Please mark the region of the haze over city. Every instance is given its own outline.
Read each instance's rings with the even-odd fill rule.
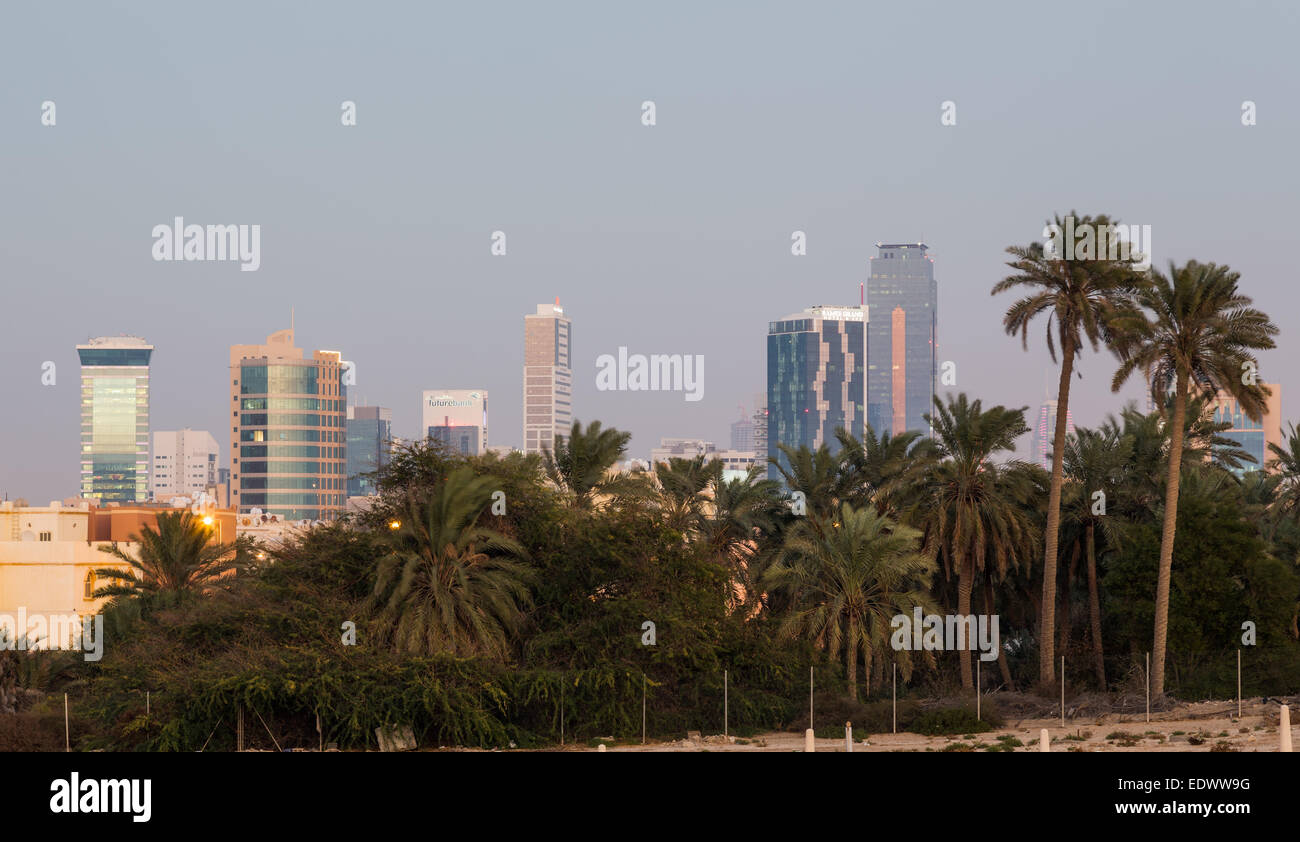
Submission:
[[[42,503],[77,493],[79,388],[76,346],[91,337],[133,333],[153,343],[150,428],[212,430],[227,462],[228,347],[261,342],[295,318],[299,347],[338,350],[358,367],[348,400],[393,408],[395,434],[417,436],[422,390],[483,388],[493,395],[490,444],[520,446],[523,316],[558,297],[573,325],[574,416],[632,432],[629,455],[643,459],[664,435],[727,442],[728,427],[765,387],[767,322],[814,305],[855,305],[877,242],[927,242],[939,287],[938,360],[956,362],[956,392],[1035,412],[1056,384],[1035,334],[1027,355],[999,324],[1013,297],[991,298],[989,288],[1008,273],[1004,247],[1040,241],[1047,217],[1075,210],[1152,226],[1155,267],[1191,258],[1226,263],[1242,274],[1241,289],[1281,327],[1276,349],[1261,354],[1261,379],[1281,384],[1287,421],[1300,383],[1286,361],[1295,351],[1291,200],[1300,184],[1292,159],[1300,124],[1293,108],[1295,7],[1276,3],[1228,20],[1209,5],[1071,7],[910,5],[883,10],[782,5],[706,9],[671,3],[640,10],[601,7],[406,10],[402,25],[382,15],[359,18],[338,5],[280,6],[228,3],[220,14],[159,4],[86,5],[75,29],[47,6],[14,7],[0,37],[0,123],[6,160],[0,221],[5,299],[0,318],[9,364],[1,368],[0,492]],[[179,216],[199,224],[260,224],[261,264],[155,262],[150,230]],[[625,346],[633,352],[704,356],[703,397],[596,389],[597,358]],[[1075,424],[1094,425],[1142,393],[1138,382],[1111,395],[1112,357],[1084,356],[1071,404]],[[340,101],[356,102],[357,126],[340,126]],[[807,232],[807,256],[791,255],[791,232]],[[58,103],[57,126],[40,123],[44,100]],[[492,231],[507,233],[507,255],[490,254]],[[1242,125],[1242,102],[1258,104],[1258,125]],[[44,361],[57,363],[57,385],[41,385]],[[943,102],[956,103],[956,126],[940,124]],[[642,125],[643,101],[656,102],[656,125]]]

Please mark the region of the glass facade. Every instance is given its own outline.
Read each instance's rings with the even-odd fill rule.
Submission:
[[[1219,434],[1224,438],[1234,441],[1240,449],[1246,451],[1255,459],[1255,463],[1243,462],[1242,468],[1232,470],[1239,477],[1247,471],[1264,469],[1270,455],[1267,449],[1264,420],[1251,421],[1233,397],[1221,394],[1213,409],[1213,420],[1217,423],[1227,423],[1231,425],[1230,429]]]
[[[464,455],[472,455],[480,452],[480,431],[477,426],[443,425],[427,427],[427,436],[446,445],[454,452]]]
[[[353,417],[347,418],[347,496],[354,497],[378,494],[374,479],[363,475],[374,472],[388,463],[392,438],[391,421],[391,410],[377,407],[354,407],[349,410]]]
[[[815,308],[804,315],[770,323],[767,348],[768,382],[766,426],[767,456],[788,468],[788,461],[778,448],[782,444],[795,449],[803,444],[814,451],[824,443],[834,452],[840,448],[835,432],[841,426],[857,438],[865,433],[866,347],[865,313],[859,308],[835,308],[836,317],[826,317],[827,310]],[[772,480],[781,478],[777,466],[769,463],[768,475]]]
[[[297,362],[291,359],[244,358],[233,367],[233,411],[232,497],[241,514],[256,508],[287,521],[332,519],[342,513],[348,490],[346,393],[341,362],[336,352],[316,352],[315,357]]]
[[[896,435],[908,430],[918,430],[929,436],[931,429],[922,416],[932,411],[937,384],[937,283],[934,278],[933,262],[924,243],[878,245],[878,255],[871,259],[866,293],[869,312],[867,421],[877,433],[888,431]]]
[[[149,418],[149,367],[153,347],[135,337],[104,337],[77,348],[81,364],[81,427],[80,492],[82,497],[98,500],[102,504],[144,502],[148,497]]]

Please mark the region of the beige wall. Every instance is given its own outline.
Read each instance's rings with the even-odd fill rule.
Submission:
[[[98,567],[126,567],[98,549],[105,543],[87,543],[83,541],[61,541],[57,542],[0,542],[0,614],[14,614],[21,606],[30,614],[96,614],[106,600],[85,599],[86,575]],[[100,580],[93,583],[96,588],[106,583]],[[125,545],[128,552],[133,545]]]
[[[129,553],[134,553],[135,544],[128,540],[145,526],[156,527],[157,513],[177,510],[167,508],[138,506],[93,508],[71,508],[57,505],[37,508],[18,507],[11,502],[0,504],[0,614],[14,614],[21,606],[30,614],[92,614],[98,612],[106,599],[85,599],[86,576],[97,568],[127,567],[99,549],[115,542]],[[211,511],[215,540],[226,544],[236,538],[236,524],[234,511]],[[39,540],[41,532],[50,532],[52,541]],[[92,589],[107,584],[102,580],[92,581]]]

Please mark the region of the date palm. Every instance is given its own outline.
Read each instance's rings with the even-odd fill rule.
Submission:
[[[971,615],[971,595],[976,575],[983,570],[1004,575],[1012,565],[1020,565],[1037,533],[1033,523],[1034,466],[1014,461],[1000,466],[989,461],[996,453],[1013,450],[1015,440],[1029,430],[1023,417],[1027,407],[1012,410],[999,405],[984,411],[980,400],[970,402],[964,393],[943,403],[935,396],[935,412],[924,416],[934,431],[937,461],[926,472],[918,500],[913,504],[910,521],[923,530],[923,554],[941,562],[946,576],[957,581],[958,615]],[[960,652],[961,681],[966,690],[974,686],[969,652]]]
[[[1083,351],[1086,342],[1095,352],[1101,343],[1112,345],[1112,326],[1117,316],[1131,309],[1133,293],[1143,282],[1133,266],[1140,256],[1111,260],[1106,244],[1099,241],[1095,260],[1063,259],[1061,255],[1048,252],[1041,243],[1006,249],[1015,259],[1006,264],[1016,272],[993,286],[994,295],[1024,286],[1029,293],[1009,307],[1002,322],[1008,335],[1020,334],[1026,351],[1029,325],[1037,315],[1046,314],[1046,342],[1051,359],[1056,363],[1058,343],[1061,353],[1051,475],[1045,532],[1042,610],[1040,636],[1040,681],[1055,680],[1054,635],[1060,508],[1063,479],[1063,452],[1067,429],[1071,380],[1078,355]],[[1095,217],[1075,217],[1076,226],[1091,225],[1095,231],[1108,231],[1112,221],[1103,215]],[[1066,222],[1057,216],[1055,223],[1059,230],[1066,230]]]
[[[807,514],[825,518],[833,514],[841,501],[843,475],[841,470],[842,462],[840,454],[833,454],[824,442],[815,451],[804,445],[794,448],[784,444],[778,444],[778,448],[785,457],[786,465],[774,457],[769,458],[769,462],[777,467],[779,473],[790,492],[802,495]]]
[[[1064,471],[1074,485],[1069,496],[1069,519],[1083,529],[1089,596],[1089,615],[1094,665],[1099,688],[1104,692],[1107,686],[1102,638],[1100,603],[1096,559],[1097,533],[1100,529],[1107,547],[1114,547],[1121,538],[1122,526],[1120,520],[1106,508],[1118,498],[1118,490],[1133,451],[1134,439],[1108,427],[1093,429],[1081,427],[1067,439],[1064,455]]]
[[[911,616],[914,605],[931,610],[928,588],[934,563],[916,551],[919,532],[880,515],[870,506],[857,510],[845,502],[826,524],[814,524],[815,517],[799,522],[786,538],[779,560],[764,574],[764,586],[790,593],[793,605],[780,622],[782,634],[810,639],[834,657],[843,654],[851,699],[858,697],[857,665],[862,661],[869,676],[874,657],[886,655],[894,615]]]
[[[477,522],[491,502],[496,482],[491,476],[476,477],[470,467],[455,469],[430,495],[409,495],[399,529],[393,534],[391,550],[379,561],[374,588],[366,606],[374,615],[381,635],[392,642],[395,650],[423,655],[445,653],[466,657],[481,655],[501,660],[508,658],[511,634],[517,629],[530,599],[529,584],[535,579],[524,548],[512,539]]]
[[[95,589],[94,596],[111,598],[118,604],[134,601],[143,609],[178,604],[191,598],[211,593],[219,588],[221,580],[250,561],[251,541],[243,537],[231,543],[213,542],[214,527],[189,510],[178,512],[158,512],[155,526],[143,525],[139,532],[130,536],[134,552],[115,543],[99,548],[125,566],[97,568],[94,576],[109,583]]]
[[[696,530],[699,539],[708,549],[710,556],[726,567],[732,579],[732,606],[753,601],[756,596],[754,582],[757,572],[754,568],[761,538],[771,533],[780,514],[778,482],[763,478],[763,471],[756,466],[751,468],[745,477],[723,480],[720,463],[711,483],[712,507],[698,516]]]
[[[1278,516],[1289,516],[1294,519],[1300,519],[1300,431],[1294,423],[1289,423],[1284,444],[1269,443],[1270,457],[1267,462],[1268,468],[1278,479],[1274,504],[1278,511]]]
[[[592,421],[584,430],[580,421],[574,420],[569,437],[555,436],[553,449],[543,449],[543,468],[548,479],[567,496],[574,508],[591,508],[601,496],[617,496],[643,492],[645,484],[629,475],[611,475],[611,470],[625,453],[632,434],[612,428],[603,428],[600,421]]]
[[[659,489],[656,501],[665,525],[683,532],[693,532],[707,504],[711,485],[721,477],[722,463],[718,459],[706,460],[703,455],[692,458],[673,457],[653,465]]]
[[[1239,274],[1224,266],[1189,261],[1181,267],[1171,263],[1167,275],[1152,271],[1152,283],[1140,290],[1136,299],[1145,312],[1126,316],[1119,322],[1121,365],[1111,381],[1115,392],[1136,372],[1141,372],[1153,395],[1166,395],[1173,386],[1170,439],[1156,595],[1152,657],[1152,693],[1163,694],[1171,573],[1188,403],[1193,391],[1209,400],[1221,389],[1232,395],[1249,418],[1260,420],[1270,391],[1257,382],[1258,363],[1253,352],[1273,348],[1277,327],[1238,290]]]
[[[919,478],[934,458],[934,443],[918,431],[908,431],[895,435],[886,430],[877,436],[869,424],[861,440],[857,439],[842,428],[835,432],[841,446],[842,494],[857,506],[870,502],[875,506],[878,513],[896,518],[907,506],[909,493],[915,490]]]

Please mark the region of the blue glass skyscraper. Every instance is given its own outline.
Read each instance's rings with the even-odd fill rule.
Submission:
[[[770,322],[767,344],[768,380],[767,455],[788,468],[788,462],[778,445],[796,448],[803,445],[814,451],[824,443],[834,452],[840,447],[834,431],[841,427],[859,438],[865,430],[866,344],[866,310],[861,307],[817,307]],[[768,478],[781,478],[776,465],[769,463]]]
[[[894,244],[877,243],[878,255],[870,259],[870,273],[867,285],[867,306],[871,315],[868,336],[867,420],[878,434],[887,431],[896,435],[907,430],[918,430],[929,436],[930,428],[922,416],[932,411],[938,372],[937,347],[937,283],[934,278],[933,262],[924,243]]]

